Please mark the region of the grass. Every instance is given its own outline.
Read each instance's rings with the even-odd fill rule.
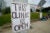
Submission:
[[[47,13],[43,13],[43,16],[47,16]]]
[[[32,11],[31,16],[31,20],[35,19],[33,20],[38,19],[39,19],[39,13],[33,13]]]
[[[0,26],[5,25],[3,24],[10,23],[11,22],[11,18],[10,14],[5,14],[7,15],[0,16]],[[39,13],[36,12],[36,13],[31,12],[31,17],[30,15],[31,20],[36,20],[37,19],[38,21],[39,17]],[[46,16],[48,14],[44,13],[43,12],[43,16]]]
[[[11,21],[10,14],[5,14],[7,15],[0,16],[0,26],[1,26],[7,23],[11,23],[9,22]]]

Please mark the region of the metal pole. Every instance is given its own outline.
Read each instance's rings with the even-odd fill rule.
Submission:
[[[42,17],[42,10],[41,12],[42,8],[41,6],[40,13],[40,20]]]

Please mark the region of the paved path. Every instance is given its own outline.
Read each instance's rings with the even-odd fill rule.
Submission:
[[[34,22],[31,23],[32,29],[28,30],[28,33],[50,33],[50,20],[46,21],[39,21],[32,23]],[[3,28],[2,33],[12,33],[11,28],[6,28],[8,29],[4,29]]]
[[[28,32],[33,33],[50,33],[50,21],[39,21],[35,23],[32,23],[32,25],[33,29],[32,29]]]

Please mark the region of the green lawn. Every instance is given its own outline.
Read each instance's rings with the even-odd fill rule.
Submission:
[[[33,13],[32,11],[30,18],[31,16],[31,20],[39,19],[39,13]]]
[[[10,14],[5,14],[7,15],[0,16],[0,26],[1,26],[7,23],[11,23],[9,22],[11,21]]]
[[[10,23],[11,22],[11,18],[10,14],[5,14],[7,15],[0,16],[0,26],[5,25],[3,24]],[[32,11],[30,18],[32,19],[30,20],[34,20],[37,19],[38,21],[39,17],[39,13],[33,13]],[[43,13],[44,16],[46,16],[46,13]]]

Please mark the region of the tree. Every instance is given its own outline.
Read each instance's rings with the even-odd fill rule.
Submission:
[[[31,8],[30,10],[32,12],[33,12]]]
[[[36,12],[40,12],[40,10],[38,9],[36,9]]]
[[[5,9],[2,9],[2,13],[5,14],[11,13],[10,12],[10,7],[6,7]]]
[[[49,12],[50,8],[50,7],[45,7],[47,8],[43,8],[42,11],[43,12]]]

